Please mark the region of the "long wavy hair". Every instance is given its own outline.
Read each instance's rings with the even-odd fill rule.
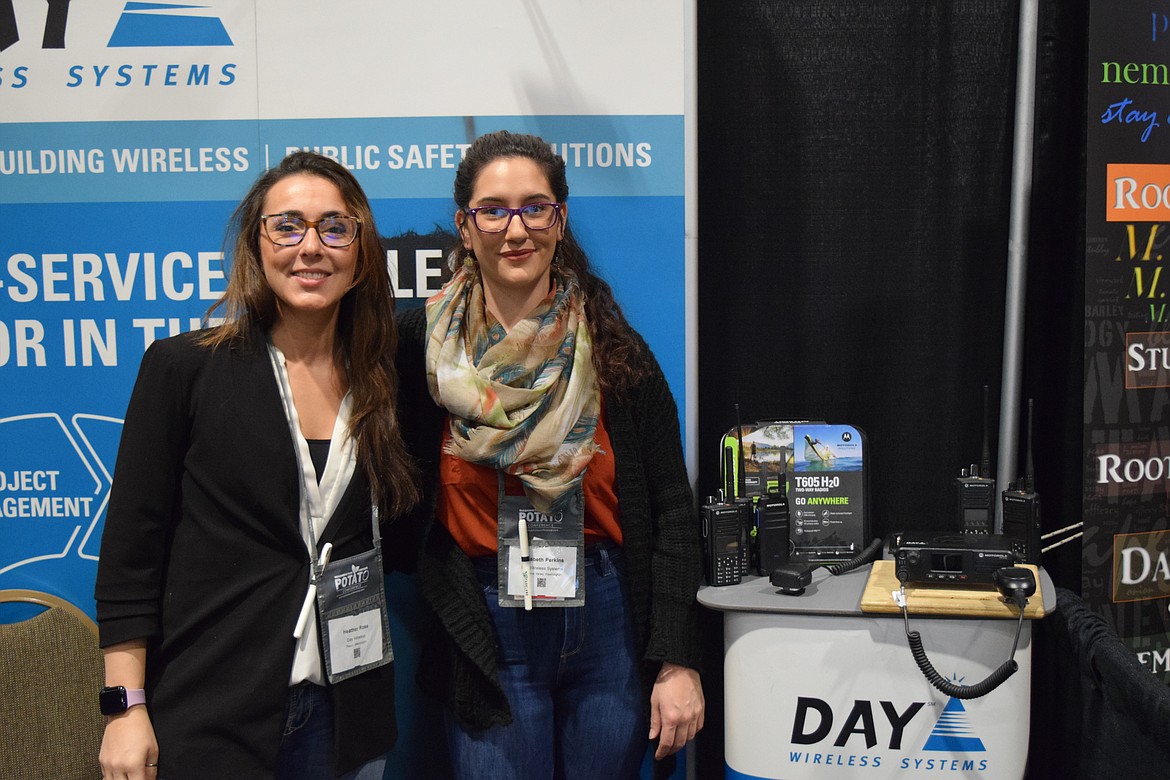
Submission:
[[[354,284],[340,301],[335,342],[338,361],[346,371],[354,403],[349,429],[356,442],[358,459],[365,471],[383,517],[401,514],[413,506],[419,498],[415,466],[403,444],[396,408],[398,381],[394,360],[398,339],[394,315],[394,298],[384,253],[367,197],[350,171],[331,159],[313,152],[295,151],[259,177],[234,212],[229,224],[227,245],[231,247],[232,266],[225,294],[204,314],[205,326],[218,311],[225,320],[224,325],[203,330],[200,343],[212,348],[242,341],[255,326],[269,331],[280,317],[276,298],[264,275],[260,252],[263,203],[272,187],[287,176],[306,175],[323,178],[336,186],[351,214],[361,219]]]
[[[607,396],[622,397],[645,374],[644,344],[628,323],[608,283],[592,271],[587,254],[577,241],[566,218],[563,236],[557,247],[557,256],[562,266],[576,274],[584,296],[585,310],[593,346],[593,358],[602,390]],[[553,197],[560,203],[566,203],[569,193],[564,159],[554,151],[549,143],[534,135],[497,131],[480,136],[468,148],[457,170],[454,182],[454,199],[461,212],[469,207],[476,179],[484,167],[501,158],[526,158],[538,165],[548,179]],[[465,252],[460,242],[450,249],[457,258]]]

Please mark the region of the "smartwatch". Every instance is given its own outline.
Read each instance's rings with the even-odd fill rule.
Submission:
[[[146,703],[145,689],[128,689],[122,686],[114,686],[112,687],[103,687],[99,693],[100,713],[107,716],[121,714],[133,706]]]

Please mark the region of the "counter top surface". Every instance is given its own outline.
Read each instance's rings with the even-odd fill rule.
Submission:
[[[719,587],[704,586],[699,589],[698,602],[712,610],[821,615],[850,615],[874,617],[901,617],[901,612],[891,601],[886,610],[881,604],[889,590],[896,589],[897,583],[892,573],[892,561],[883,560],[834,577],[824,566],[813,570],[810,583],[802,595],[788,595],[773,587],[766,576],[746,576],[739,584]],[[1015,612],[999,601],[999,595],[993,587],[964,589],[945,586],[936,588],[907,586],[907,598],[910,615],[983,618],[990,617],[1016,618]],[[1055,609],[1055,588],[1048,574],[1041,567],[1039,571],[1038,596],[1031,599],[1025,614],[1028,618],[1042,617]],[[971,609],[967,611],[961,604],[966,593],[969,597]]]

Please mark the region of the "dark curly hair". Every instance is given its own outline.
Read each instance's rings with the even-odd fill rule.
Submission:
[[[644,343],[629,324],[615,298],[610,285],[592,271],[587,255],[575,238],[566,218],[563,236],[557,248],[562,265],[576,274],[583,293],[586,316],[593,344],[593,358],[603,393],[621,398],[645,374]],[[534,135],[498,131],[479,136],[467,150],[457,170],[454,182],[454,200],[461,212],[469,207],[475,182],[484,167],[501,158],[526,158],[537,164],[545,174],[556,202],[566,203],[569,193],[565,161],[548,142]],[[457,258],[462,252],[462,244],[457,244],[451,249]]]

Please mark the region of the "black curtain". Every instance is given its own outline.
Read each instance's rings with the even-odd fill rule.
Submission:
[[[718,438],[734,425],[736,402],[743,419],[816,418],[864,429],[870,456],[870,504],[874,536],[897,530],[953,530],[958,526],[950,489],[961,468],[980,460],[983,437],[983,386],[991,390],[990,452],[996,452],[1005,306],[1019,4],[1002,0],[867,0],[863,2],[726,0],[698,3],[698,68],[699,494],[718,488]],[[1080,519],[1083,262],[1083,151],[1088,0],[1042,0],[1022,395],[1035,399],[1035,464],[1045,532]],[[715,674],[708,673],[708,722],[699,745],[699,777],[722,776],[722,693]],[[1043,561],[1057,583],[1079,591],[1079,544],[1051,552]],[[707,669],[722,669],[721,618],[707,614]]]
[[[1170,766],[1170,690],[1144,666],[1101,615],[1091,610],[1074,592],[1058,587],[1056,610],[1037,626],[1033,656],[1034,689],[1052,692],[1045,696],[1033,696],[1030,777],[1066,780],[1089,780],[1113,776],[1134,780],[1158,780],[1166,777]]]

